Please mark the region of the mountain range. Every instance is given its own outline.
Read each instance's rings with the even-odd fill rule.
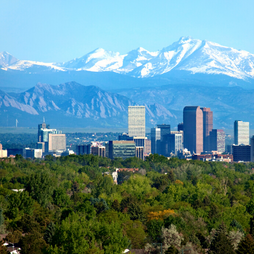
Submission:
[[[45,84],[38,84],[34,87],[22,93],[7,93],[0,90],[0,126],[13,126],[17,118],[20,126],[31,127],[37,122],[41,122],[42,117],[46,117],[47,121],[57,127],[100,127],[109,127],[120,128],[127,127],[128,105],[137,105],[137,103],[122,95],[115,93],[105,91],[95,86],[84,86],[75,82],[71,82],[56,86]],[[152,125],[159,121],[167,121],[174,116],[166,109],[161,105],[155,103],[150,105],[146,105],[146,116],[148,125]]]
[[[141,47],[124,54],[117,52],[108,51],[101,48],[95,50],[81,57],[66,62],[58,63],[47,63],[25,60],[18,60],[13,56],[6,52],[0,53],[0,77],[3,77],[0,83],[0,88],[16,87],[21,89],[33,87],[38,82],[56,85],[69,81],[75,81],[81,83],[88,82],[89,86],[95,77],[90,73],[106,73],[103,77],[107,84],[95,84],[104,89],[109,89],[119,87],[119,84],[110,82],[111,78],[123,80],[127,76],[133,78],[127,80],[135,83],[134,87],[142,85],[146,86],[147,83],[159,84],[159,85],[171,83],[192,84],[200,84],[223,86],[239,86],[250,89],[254,86],[254,55],[244,50],[238,50],[205,40],[192,39],[191,37],[181,37],[177,42],[156,52],[151,52]],[[146,79],[142,81],[136,79]],[[25,83],[21,82],[25,79]]]
[[[34,126],[34,122],[40,122],[43,115],[55,126],[72,126],[127,127],[127,111],[128,105],[146,105],[147,119],[147,126],[153,126],[157,123],[170,123],[174,125],[182,121],[182,110],[185,105],[198,105],[211,108],[214,113],[214,117],[219,127],[232,128],[234,120],[238,119],[251,122],[251,127],[254,123],[253,111],[254,81],[254,55],[244,50],[238,50],[212,42],[185,37],[181,37],[178,41],[156,52],[151,52],[141,47],[125,54],[109,51],[99,48],[79,58],[60,63],[47,63],[18,59],[6,52],[0,53],[0,113],[1,117],[0,124],[6,127],[18,119],[20,126]]]

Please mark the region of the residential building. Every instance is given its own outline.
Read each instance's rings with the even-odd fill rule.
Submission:
[[[214,153],[210,153],[212,154],[207,154],[195,155],[197,154],[192,155],[192,160],[211,161],[215,161],[232,162],[233,160],[233,155],[231,154],[226,154]]]
[[[145,106],[129,106],[128,109],[128,135],[131,137],[145,137]]]
[[[234,123],[234,144],[237,145],[241,145],[241,144],[245,145],[249,145],[249,122],[245,122],[237,120]]]
[[[97,146],[91,146],[91,154],[103,157],[106,157],[106,150],[105,146],[99,145]]]
[[[203,112],[199,106],[186,106],[183,111],[183,116],[184,136],[184,148],[186,148],[192,153],[200,154],[203,150]]]

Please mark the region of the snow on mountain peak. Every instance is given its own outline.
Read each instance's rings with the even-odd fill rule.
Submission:
[[[5,51],[4,52],[0,52],[0,66],[5,67],[14,63],[18,61],[19,60],[14,57],[9,53]]]
[[[54,69],[58,71],[64,71],[68,70],[75,71],[85,71],[99,72],[108,71],[125,74],[140,78],[151,77],[167,73],[173,70],[183,70],[191,73],[220,74],[226,75],[240,79],[254,78],[254,55],[242,50],[238,50],[205,40],[194,39],[189,36],[182,36],[179,40],[157,52],[151,52],[141,47],[122,55],[118,52],[108,51],[102,48],[98,48],[90,52],[83,56],[64,63],[45,63],[30,61],[18,60],[6,52],[0,53],[0,66],[5,70],[11,69],[16,70],[33,70]]]

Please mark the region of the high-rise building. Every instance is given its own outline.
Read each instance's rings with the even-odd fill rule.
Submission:
[[[38,142],[43,142],[42,137],[43,135],[42,130],[45,129],[50,129],[50,125],[45,123],[44,121],[43,123],[38,125]]]
[[[170,125],[166,124],[160,124],[156,126],[160,129],[161,137],[159,144],[158,153],[167,157],[168,156],[169,156],[171,151],[170,150],[170,133],[171,135],[170,129]]]
[[[254,162],[254,136],[252,136],[251,141],[251,161]]]
[[[177,155],[177,152],[183,149],[183,145],[182,141],[183,137],[182,135],[182,131],[177,132],[176,131],[172,132],[171,133],[169,136],[168,149],[169,156],[171,152],[172,153],[175,155]]]
[[[161,137],[161,129],[159,128],[151,128],[151,153],[153,154],[158,153],[156,154],[160,154],[159,147],[160,147]]]
[[[221,129],[213,129],[210,133],[210,151],[219,151],[217,152],[221,153],[225,152],[225,132]]]
[[[199,106],[186,106],[183,111],[183,115],[184,135],[184,148],[186,148],[192,153],[199,153],[203,152],[203,112]]]
[[[145,137],[145,106],[129,106],[128,109],[128,135],[131,137]]]
[[[178,131],[183,131],[183,123],[179,123],[178,126]]]
[[[209,109],[211,108],[204,108],[206,107],[200,109],[203,111],[203,150],[204,152],[209,151],[211,151],[210,146],[210,140],[209,136],[211,131],[212,131],[213,127],[213,112]]]
[[[151,153],[151,140],[147,139],[145,140],[145,144],[144,151],[146,155],[147,155]]]
[[[57,150],[65,151],[66,149],[66,138],[65,134],[55,134],[49,133],[48,144],[48,151],[59,151]]]
[[[245,122],[237,120],[234,123],[234,144],[237,145],[241,145],[241,144],[245,145],[249,145],[249,122]]]

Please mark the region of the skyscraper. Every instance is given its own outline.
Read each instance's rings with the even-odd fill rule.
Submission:
[[[64,151],[66,150],[66,135],[64,134],[55,134],[49,133],[48,138],[48,151],[55,151],[59,150]]]
[[[210,151],[217,151],[221,153],[225,152],[225,132],[221,129],[213,129],[210,133]]]
[[[131,137],[145,137],[145,106],[129,106],[128,109],[128,135]]]
[[[237,120],[234,123],[234,144],[237,145],[241,145],[241,144],[245,145],[249,145],[249,122],[245,122]]]
[[[170,154],[170,136],[171,134],[170,129],[170,125],[166,124],[160,124],[156,127],[160,129],[160,134],[161,136],[159,146],[157,153],[158,153],[165,156],[169,156]]]
[[[200,109],[203,111],[203,151],[211,151],[210,144],[210,140],[209,136],[211,131],[212,131],[213,127],[213,112],[209,109],[211,108],[204,108],[206,107]]]
[[[251,161],[254,162],[254,136],[252,136],[251,141]]]
[[[160,147],[161,135],[161,129],[159,128],[151,128],[151,153],[153,154],[158,153],[156,154],[160,154],[159,147]]]
[[[42,124],[38,124],[38,142],[42,142],[43,136],[42,138],[43,134],[43,130],[46,129],[50,129],[50,125],[45,123],[44,121]]]
[[[184,135],[184,148],[186,148],[192,153],[199,153],[203,152],[203,112],[199,106],[186,106],[183,111],[183,115]]]

